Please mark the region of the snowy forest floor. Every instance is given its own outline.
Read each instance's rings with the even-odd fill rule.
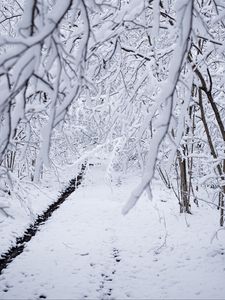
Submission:
[[[0,277],[0,299],[36,299],[40,298],[57,299],[225,299],[225,231],[220,231],[217,238],[211,239],[218,228],[218,212],[202,203],[199,208],[193,205],[193,215],[180,215],[178,205],[175,196],[158,181],[154,182],[153,200],[149,201],[146,195],[142,196],[136,207],[126,216],[121,215],[121,210],[132,190],[139,180],[138,176],[131,175],[121,177],[122,184],[107,186],[104,179],[105,170],[104,166],[94,166],[88,170],[83,183],[61,206],[43,226],[33,239],[27,244],[25,251],[12,262]]]

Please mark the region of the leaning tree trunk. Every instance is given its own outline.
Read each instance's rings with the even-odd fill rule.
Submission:
[[[199,88],[199,104],[201,113],[201,117],[204,127],[207,137],[207,138],[211,153],[214,159],[217,159],[218,157],[216,150],[213,143],[212,137],[211,137],[208,125],[205,114],[203,105],[202,96],[202,88]],[[221,190],[219,194],[218,208],[220,209],[220,226],[223,226],[224,224],[224,203],[225,187],[224,183],[223,184],[221,187]],[[220,179],[221,179],[224,181],[225,173],[225,160],[223,160],[223,167],[222,167],[220,162],[216,167],[216,169],[219,175]]]

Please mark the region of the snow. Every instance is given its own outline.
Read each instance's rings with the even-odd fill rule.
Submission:
[[[65,173],[63,169],[58,169],[58,178],[53,170],[47,171],[43,180],[37,185],[32,182],[23,182],[21,185],[18,180],[15,180],[12,198],[8,202],[10,207],[6,210],[9,215],[16,217],[10,218],[6,218],[0,214],[0,256],[10,248],[8,247],[15,245],[16,238],[22,236],[24,231],[32,224],[34,223],[35,218],[45,210],[52,203],[56,201],[61,192],[68,184],[69,180],[75,177],[79,171],[79,164],[75,165],[70,170],[69,167]],[[15,176],[12,172],[11,176],[13,181]],[[5,205],[8,203],[4,200]],[[20,198],[17,196],[20,195]]]
[[[106,167],[96,164],[87,171],[85,179],[82,184],[41,228],[37,234],[26,247],[24,252],[13,261],[0,277],[0,299],[37,299],[43,297],[51,299],[181,299],[224,299],[225,295],[224,277],[225,273],[225,244],[224,239],[225,231],[218,231],[218,239],[212,239],[218,225],[218,215],[216,210],[203,206],[199,208],[193,207],[193,215],[178,214],[179,208],[174,195],[159,182],[155,179],[153,187],[153,200],[149,201],[147,196],[143,194],[139,202],[125,218],[121,213],[121,209],[134,185],[140,180],[138,176],[132,173],[128,176],[120,175],[121,183],[109,186],[104,183]]]
[[[159,34],[160,18],[160,1],[158,0],[154,1],[153,2],[153,17],[154,17],[152,33],[153,38],[155,39],[157,38]]]
[[[142,194],[146,189],[150,192],[150,187],[155,171],[156,162],[160,146],[167,134],[172,116],[174,96],[180,73],[180,67],[184,58],[188,44],[188,38],[190,34],[192,22],[192,1],[177,2],[178,22],[177,28],[179,29],[180,33],[177,38],[177,46],[174,51],[173,56],[170,62],[168,78],[164,82],[164,86],[158,95],[156,100],[149,113],[142,123],[138,133],[140,139],[145,129],[149,126],[149,125],[157,111],[160,110],[160,113],[154,125],[158,133],[153,136],[146,160],[145,169],[142,179],[130,195],[128,200],[122,211],[126,215],[136,204]],[[189,103],[190,99],[189,98],[185,100]],[[163,103],[165,107],[160,107]]]

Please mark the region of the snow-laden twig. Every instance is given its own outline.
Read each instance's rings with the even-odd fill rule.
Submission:
[[[136,204],[143,192],[150,184],[154,175],[154,174],[159,148],[167,133],[172,115],[173,99],[174,94],[179,77],[182,64],[184,57],[185,57],[188,45],[188,40],[192,27],[192,17],[193,1],[186,1],[188,0],[177,3],[177,42],[177,46],[173,54],[170,64],[168,79],[165,82],[157,98],[149,116],[145,119],[144,127],[147,126],[152,119],[156,112],[160,110],[160,113],[157,120],[157,130],[153,136],[150,147],[144,172],[141,182],[132,193],[122,211],[124,215],[128,213],[131,208]]]

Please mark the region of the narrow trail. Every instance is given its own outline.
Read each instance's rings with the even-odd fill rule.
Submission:
[[[37,231],[39,231],[41,226],[43,226],[45,223],[52,215],[70,195],[72,193],[78,188],[82,181],[84,173],[86,168],[86,164],[82,164],[81,170],[78,174],[74,179],[70,180],[68,187],[62,192],[58,199],[47,208],[47,210],[37,217],[36,221],[32,224],[30,226],[24,233],[22,237],[17,237],[15,246],[11,247],[7,252],[2,255],[2,258],[0,258],[0,274],[1,276],[3,270],[18,256],[23,252],[27,243],[36,235]]]
[[[210,223],[203,221],[213,217],[209,210],[203,212],[203,216],[207,217],[200,223],[201,217],[190,216],[193,226],[187,227],[185,220],[180,217],[175,200],[164,190],[162,186],[156,186],[156,196],[151,203],[147,198],[142,198],[139,204],[126,217],[122,216],[121,211],[128,194],[138,179],[133,176],[122,185],[111,188],[104,183],[104,168],[96,164],[94,168],[90,168],[86,173],[82,185],[76,192],[71,194],[61,207],[39,229],[20,255],[9,264],[3,271],[0,277],[0,299],[77,299],[94,299],[103,300],[128,299],[194,299],[224,299],[225,291],[224,283],[225,265],[224,245],[219,242],[211,245],[209,239]],[[160,220],[161,215],[166,215],[166,231],[164,224]],[[166,198],[168,202],[160,202]],[[156,203],[159,210],[155,209]]]
[[[109,202],[108,198],[108,189],[104,190],[98,186],[91,186],[88,197],[85,196],[85,189],[81,188],[65,202],[63,206],[50,218],[40,218],[39,227],[35,231],[35,237],[28,244],[25,240],[27,235],[22,239],[23,245],[18,244],[16,250],[20,252],[20,245],[24,249],[13,258],[11,258],[11,263],[5,268],[0,277],[0,299],[53,299],[57,298],[64,299],[113,299],[114,285],[121,260],[122,260],[119,248],[117,244],[118,236],[117,231],[114,225],[114,218],[121,217],[120,212],[120,206],[114,202]],[[74,179],[60,198],[64,196],[68,197],[81,182],[85,168],[83,167],[75,182]],[[13,280],[8,280],[8,274],[16,274]],[[107,196],[102,202],[102,192]],[[39,287],[38,289],[32,287],[36,282]],[[17,259],[13,259],[20,254],[21,254]],[[99,181],[98,175],[95,180]]]

